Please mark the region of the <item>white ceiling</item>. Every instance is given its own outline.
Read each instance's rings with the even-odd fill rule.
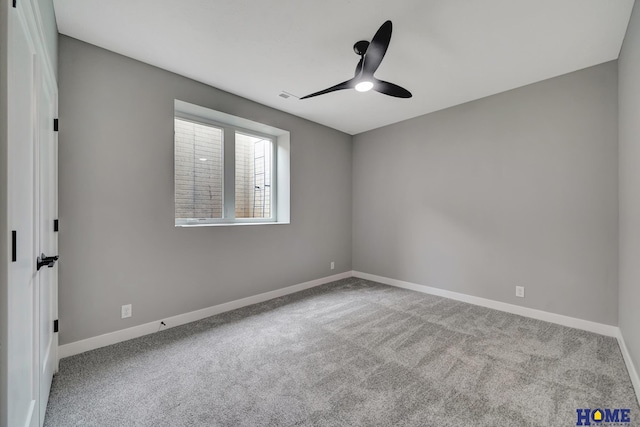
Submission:
[[[59,29],[61,33],[191,78],[252,100],[349,133],[355,134],[618,58],[634,0],[321,0],[54,0]],[[359,58],[352,50],[353,44],[360,39],[370,40],[380,25],[389,18],[394,26],[391,44],[376,76],[409,89],[414,94],[412,99],[399,99],[372,92],[341,91],[305,100],[278,97],[282,90],[300,97],[351,78]]]

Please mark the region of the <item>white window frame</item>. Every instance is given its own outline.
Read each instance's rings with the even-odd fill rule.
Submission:
[[[221,149],[222,163],[222,168],[223,172],[222,177],[222,199],[223,203],[222,212],[222,218],[209,218],[205,219],[193,218],[175,218],[175,208],[174,211],[175,225],[178,226],[205,224],[223,221],[225,214],[225,202],[226,198],[225,177],[225,150],[227,129],[225,129],[223,125],[200,119],[190,115],[177,112],[174,115],[174,119],[178,119],[190,122],[195,124],[212,127],[220,130],[222,134],[222,145]],[[175,206],[175,196],[176,192],[175,179],[175,151],[176,147],[175,140],[175,128],[174,130],[174,208]]]
[[[175,227],[182,227],[275,224],[289,224],[289,139],[289,132],[245,119],[184,102],[176,100],[174,114],[175,118],[221,129],[223,134],[222,149],[223,171],[222,183],[223,205],[223,217],[202,219],[196,218],[175,218],[174,212]],[[250,136],[271,140],[271,181],[270,210],[271,218],[235,218],[235,144],[236,132]],[[174,206],[175,204],[175,183],[174,185]]]

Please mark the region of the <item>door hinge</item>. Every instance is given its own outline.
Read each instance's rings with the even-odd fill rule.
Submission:
[[[54,232],[58,232],[59,230],[59,223],[58,219],[55,219],[54,222],[53,226],[53,230]]]
[[[56,132],[58,131],[58,127],[59,121],[56,117],[56,119],[54,119],[54,125],[53,123],[54,131]]]
[[[17,231],[13,230],[12,231],[12,262],[16,262],[17,260]]]
[[[55,321],[54,319],[53,326],[53,332],[56,333],[59,331],[59,326],[58,319],[56,319]]]

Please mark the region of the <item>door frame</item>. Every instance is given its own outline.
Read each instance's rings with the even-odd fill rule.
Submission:
[[[10,304],[8,300],[9,296],[12,236],[9,211],[11,203],[10,196],[10,179],[8,173],[10,163],[9,152],[9,112],[11,107],[8,102],[11,41],[10,29],[19,19],[23,22],[35,52],[37,78],[46,80],[44,84],[50,87],[54,94],[54,113],[57,118],[58,88],[53,58],[46,42],[46,33],[38,0],[17,0],[14,8],[11,0],[0,0],[0,427],[8,427],[8,414],[12,398],[8,381],[9,360],[8,356],[10,351],[7,347],[10,332],[9,327]],[[58,334],[54,334],[52,348],[55,367],[54,372],[58,370]],[[39,181],[34,181],[32,198],[36,204],[39,199]],[[34,168],[38,168],[39,148],[37,137],[34,146]],[[52,293],[54,318],[57,318],[57,288]],[[36,221],[34,232],[36,240],[34,243],[39,250],[38,225]],[[57,132],[53,137],[56,165],[57,163]],[[39,334],[38,323],[34,323],[34,334]],[[35,416],[41,426],[42,422],[36,409]],[[37,366],[34,359],[35,376],[39,378]],[[37,346],[33,351],[39,360],[39,350]],[[37,180],[39,171],[34,170],[34,180]],[[39,303],[36,291],[33,303]],[[38,218],[39,212],[34,210],[34,215]],[[34,133],[38,132],[34,122]],[[36,276],[37,287],[40,281]],[[34,321],[38,320],[34,315]]]
[[[8,162],[8,81],[8,57],[7,53],[8,45],[8,19],[9,9],[8,0],[0,0],[0,49],[0,175],[0,427],[6,427],[8,408],[8,381],[7,377],[8,365],[8,354],[5,349],[8,341],[8,329],[1,325],[6,325],[8,318],[8,306],[6,302],[8,298],[8,285],[9,275],[8,270],[11,252],[11,234],[8,221],[8,176],[7,172]]]
[[[35,194],[35,228],[37,255],[44,253],[48,256],[58,255],[58,236],[54,229],[54,222],[58,217],[58,134],[54,127],[54,122],[57,118],[58,108],[58,92],[55,78],[47,68],[43,66],[37,60],[36,69],[35,101],[36,105],[35,165],[34,172]],[[58,303],[57,299],[58,291],[58,262],[51,269],[44,267],[37,272],[37,281],[35,295],[36,340],[38,340],[37,351],[39,422],[43,425],[47,401],[51,385],[49,375],[58,372],[58,334],[53,331],[53,322],[57,317]],[[51,334],[50,351],[48,359],[52,364],[46,378],[42,376],[43,372],[43,353],[45,349],[41,347],[42,338],[45,333],[41,328],[46,328]],[[43,190],[43,185],[47,178],[42,175],[44,167],[43,160],[48,161],[53,173],[51,186],[47,186]],[[42,313],[43,295],[49,295],[50,319],[41,319]],[[55,243],[55,249],[42,248],[44,233],[48,233]],[[45,159],[42,158],[44,144],[51,144],[46,151],[51,158]],[[52,189],[55,197],[51,198],[45,193],[48,188]],[[45,93],[51,96],[47,103]],[[51,202],[51,212],[44,211],[49,207]],[[45,293],[45,287],[49,288],[50,293]],[[46,386],[46,394],[42,386]],[[52,218],[47,218],[50,213]],[[48,220],[43,222],[43,217]]]

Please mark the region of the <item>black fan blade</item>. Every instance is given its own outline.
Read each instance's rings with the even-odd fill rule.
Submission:
[[[411,98],[412,96],[411,92],[399,86],[392,83],[376,79],[374,83],[373,89],[378,92],[391,96],[401,98]]]
[[[354,76],[354,77],[358,77],[362,70],[364,57],[362,57],[357,65],[356,70]]]
[[[313,93],[300,98],[301,100],[321,95],[335,91],[341,90],[348,89],[355,87],[355,79],[350,79],[350,80],[343,82],[331,87],[324,90]]]
[[[372,75],[377,70],[381,63],[389,45],[392,32],[392,24],[390,20],[387,20],[378,30],[370,43],[364,56],[363,74]]]

